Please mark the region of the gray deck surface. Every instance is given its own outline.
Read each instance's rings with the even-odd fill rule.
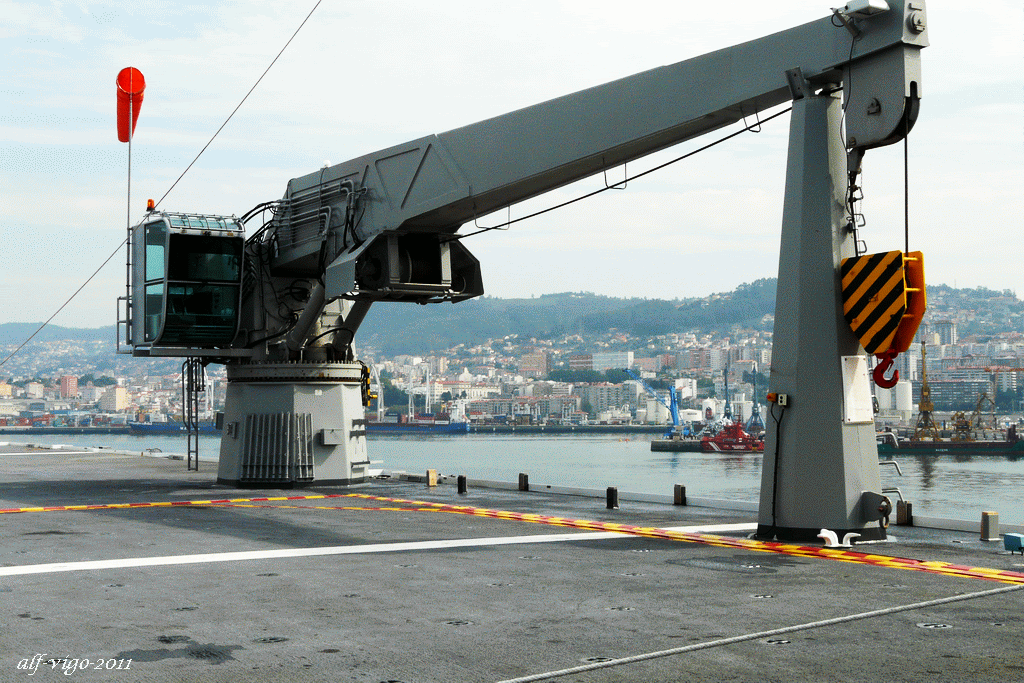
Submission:
[[[625,536],[603,539],[211,561],[0,575],[0,680],[492,682],[578,666],[598,658],[620,658],[1007,586],[998,582],[700,544]],[[558,526],[418,509],[414,506],[351,497],[237,505],[200,505],[0,514],[1,567],[231,552],[587,533]],[[1024,679],[1024,590],[712,647],[554,679],[568,681],[1014,681]],[[350,489],[244,490],[218,486],[212,464],[189,474],[181,461],[115,454],[38,450],[13,447],[0,447],[0,508],[179,501],[348,492],[647,526],[672,526],[757,522],[752,513],[623,501],[619,510],[607,510],[603,499],[472,487],[462,496],[451,483],[436,487],[388,479]],[[1024,572],[1024,560],[975,535],[892,526],[894,542],[860,547],[866,552]],[[90,669],[63,673],[64,658],[90,660]],[[32,677],[18,665],[38,654],[43,663]],[[96,670],[92,666],[129,659],[130,669]]]

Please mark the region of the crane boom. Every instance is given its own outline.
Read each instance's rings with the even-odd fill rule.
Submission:
[[[638,375],[628,368],[623,370],[634,380],[640,384],[642,388],[656,400],[668,409],[672,420],[673,427],[665,434],[665,438],[670,438],[674,435],[681,435],[678,405],[675,388],[669,390],[669,398],[667,401],[652,387]]]
[[[475,218],[725,126],[792,99],[794,74],[800,74],[799,88],[835,88],[844,83],[849,115],[846,123],[849,147],[861,150],[901,139],[916,117],[920,78],[919,50],[927,44],[926,33],[915,31],[913,17],[924,3],[911,2],[905,12],[891,11],[865,20],[857,40],[830,17],[671,65],[664,66],[440,134],[430,135],[290,180],[278,217],[276,269],[294,274],[321,275],[323,241],[327,241],[326,295],[408,300],[408,293],[380,293],[377,279],[360,276],[360,263],[376,238],[391,231],[448,235]],[[330,191],[347,185],[359,190],[361,219],[339,240],[322,220],[323,209],[330,206],[335,232],[352,193]],[[437,245],[437,238],[393,245],[407,262],[437,258],[425,245]],[[423,293],[420,300],[435,300],[437,289]]]

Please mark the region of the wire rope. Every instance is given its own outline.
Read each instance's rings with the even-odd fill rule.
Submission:
[[[910,124],[909,117],[905,117],[906,127],[903,140],[904,164],[904,210],[905,254],[909,256],[909,230],[910,226],[909,207],[909,153],[908,144]]]
[[[179,177],[156,203],[155,206],[159,205],[187,173],[206,150],[252,93],[297,35],[322,2],[322,0],[317,0],[316,4],[271,62],[267,68],[227,118]]]
[[[0,362],[0,367],[4,364],[20,351],[25,346],[56,317],[85,287],[119,251],[121,247],[127,243],[127,237],[118,246],[95,271],[65,302],[20,345],[10,354]]]
[[[1024,589],[1024,585],[1014,585],[1005,587],[885,608],[797,625],[752,633],[654,652],[573,667],[561,670],[504,680],[499,683],[529,683],[557,678],[584,672],[641,662],[659,658],[792,633],[889,615],[1018,591]]]
[[[739,130],[692,151],[663,163],[633,176],[626,177],[619,185],[624,185],[630,181],[638,179],[695,155],[750,130],[791,111],[792,107],[786,108],[750,126],[745,126]],[[510,225],[548,213],[607,191],[617,187],[613,186],[606,186],[580,196],[516,219],[512,219],[495,226],[485,226],[475,231],[462,235],[452,235],[448,241],[458,240],[477,235],[488,231],[505,229]]]

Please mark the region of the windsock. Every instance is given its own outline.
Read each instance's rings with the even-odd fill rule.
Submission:
[[[128,67],[121,70],[116,78],[117,90],[117,128],[119,142],[129,142],[136,125],[144,95],[145,81],[143,74],[137,69],[133,67]]]

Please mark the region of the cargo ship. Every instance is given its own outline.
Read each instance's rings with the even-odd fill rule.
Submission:
[[[1024,456],[1024,440],[1011,441],[1007,440],[947,441],[919,441],[901,440],[895,445],[892,439],[879,440],[877,448],[880,455],[886,455],[890,456],[897,453],[911,455],[957,455]]]
[[[416,420],[405,422],[386,422],[367,421],[367,434],[382,433],[421,433],[444,434],[464,434],[469,432],[469,422],[457,422]],[[156,422],[128,421],[128,433],[140,435],[177,435],[186,433],[185,424],[176,421]],[[220,436],[222,432],[212,421],[204,421],[199,424],[199,434]]]
[[[366,419],[367,434],[382,433],[393,434],[397,433],[434,434],[444,435],[453,434],[467,434],[470,430],[470,426],[467,420],[452,419],[448,414],[439,414],[423,413],[411,417],[393,414],[384,415],[378,420]]]
[[[385,422],[367,421],[367,434],[382,433],[392,434],[396,433],[459,434],[469,434],[469,422],[422,422],[418,421],[406,422]]]
[[[142,435],[170,435],[185,434],[187,430],[185,424],[176,421],[154,422],[128,421],[128,433]],[[199,434],[220,435],[222,430],[217,429],[215,423],[211,421],[203,421],[199,423]]]

